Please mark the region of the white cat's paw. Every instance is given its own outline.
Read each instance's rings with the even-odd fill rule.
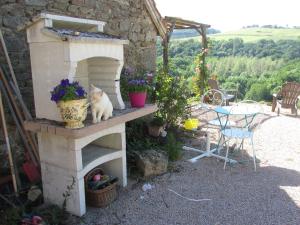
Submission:
[[[98,118],[97,121],[97,123],[100,123],[101,122],[101,118]]]
[[[109,117],[104,117],[103,119],[104,121],[108,120]]]
[[[92,121],[94,124],[98,122],[97,121],[96,119],[92,119],[94,120]]]

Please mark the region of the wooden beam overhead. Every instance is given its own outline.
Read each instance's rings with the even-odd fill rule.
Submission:
[[[183,19],[178,17],[164,17],[163,19],[157,8],[154,0],[144,0],[145,6],[159,34],[163,39],[168,38],[168,34],[170,30],[177,29],[200,29],[198,30],[206,29],[210,27],[210,25],[197,22]]]
[[[210,26],[210,25],[197,22],[183,19],[182,18],[174,17],[165,17],[164,20],[167,24],[170,23],[171,23],[175,22],[177,26],[178,25],[184,25],[188,27],[198,27],[203,26],[201,27],[209,28]]]
[[[167,32],[167,26],[163,20],[162,17],[159,12],[155,4],[154,0],[144,0],[145,5],[147,10],[148,11],[153,22],[157,29],[159,34],[163,39],[166,38]]]

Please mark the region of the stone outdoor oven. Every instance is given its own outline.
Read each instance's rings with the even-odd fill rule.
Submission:
[[[95,167],[100,165],[106,172],[119,178],[121,185],[127,186],[125,123],[156,111],[156,105],[148,105],[140,109],[126,108],[121,96],[119,84],[120,74],[123,64],[123,45],[128,44],[128,41],[102,33],[105,22],[48,14],[44,13],[33,19],[31,23],[26,25],[28,42],[30,50],[36,119],[32,121],[25,121],[26,129],[37,132],[43,184],[44,200],[48,202],[61,205],[63,201],[63,194],[74,178],[76,182],[70,198],[67,203],[67,210],[76,215],[81,216],[86,213],[84,176]],[[50,92],[61,80],[67,78],[79,81],[87,91],[91,84],[101,87],[108,95],[114,106],[114,117],[96,124],[91,123],[91,117],[86,120],[84,128],[72,130],[64,128],[56,105],[50,101]]]
[[[39,118],[44,118],[52,120],[61,120],[60,116],[55,103],[48,104],[45,108],[45,104],[49,99],[51,89],[59,83],[61,79],[69,78],[71,80],[78,80],[86,90],[89,90],[89,84],[93,84],[102,88],[109,96],[115,109],[121,109],[125,108],[120,92],[119,85],[120,74],[123,66],[123,45],[128,43],[128,41],[101,33],[95,32],[103,32],[104,22],[47,14],[42,14],[35,18],[33,23],[27,28],[27,39],[29,44],[31,61],[34,94],[36,115]]]

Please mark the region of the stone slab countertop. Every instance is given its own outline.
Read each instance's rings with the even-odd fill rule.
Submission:
[[[84,123],[85,127],[78,129],[69,129],[65,128],[63,122],[52,121],[45,119],[36,119],[29,121],[28,120],[24,122],[25,129],[34,132],[44,132],[76,139],[84,137],[90,135],[94,133],[114,126],[123,123],[139,118],[157,111],[157,105],[153,104],[147,104],[142,108],[134,108],[128,107],[123,110],[113,110],[113,117],[105,121],[101,121],[100,123],[93,124],[91,116],[89,115]]]
[[[113,42],[121,44],[129,44],[129,41],[120,37],[103,33],[103,32],[87,32],[78,31],[70,29],[63,29],[49,28],[45,28],[41,31],[46,35],[62,39],[64,41],[70,40],[77,41],[96,41],[109,42]]]

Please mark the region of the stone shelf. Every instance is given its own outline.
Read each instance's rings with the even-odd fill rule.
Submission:
[[[83,169],[89,171],[91,166],[91,168],[92,168],[96,167],[93,165],[99,165],[112,160],[117,159],[122,157],[122,150],[117,150],[109,148],[105,148],[94,144],[89,144],[82,149],[82,159]]]
[[[93,125],[92,120],[90,114],[85,122],[85,127],[78,129],[68,129],[64,127],[63,123],[53,121],[44,119],[37,119],[30,121],[25,121],[24,123],[25,129],[30,131],[37,132],[48,133],[76,139],[80,138],[85,137],[94,133],[114,126],[123,123],[139,118],[157,111],[157,106],[154,104],[148,104],[141,108],[134,108],[128,107],[123,110],[114,110],[113,117],[105,121],[100,121],[102,122]]]

